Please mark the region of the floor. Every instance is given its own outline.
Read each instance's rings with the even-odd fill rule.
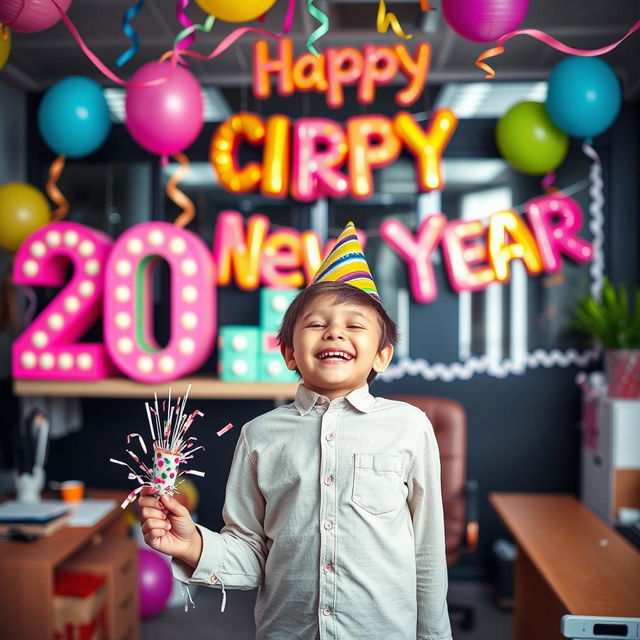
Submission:
[[[197,589],[191,588],[192,593],[196,606],[185,613],[184,608],[178,604],[167,608],[157,616],[142,623],[142,640],[174,640],[181,635],[189,640],[254,640],[253,607],[255,600],[256,591],[227,591],[227,600],[225,613],[220,613],[221,599],[221,591],[203,588]],[[499,609],[492,602],[488,585],[478,583],[458,582],[449,585],[449,603],[470,604],[475,610],[476,622],[474,631],[467,632],[460,629],[460,620],[456,615],[452,615],[452,629],[455,640],[511,640],[512,615]]]

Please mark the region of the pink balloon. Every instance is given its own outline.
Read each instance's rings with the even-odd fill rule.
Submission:
[[[0,22],[16,32],[39,32],[49,28],[61,19],[60,11],[51,0],[1,0],[0,5]],[[66,14],[72,0],[56,0],[57,5]]]
[[[464,38],[476,42],[494,42],[503,35],[517,29],[524,19],[528,8],[529,0],[442,0],[442,8],[445,19],[452,29]]]
[[[139,68],[130,80],[131,85],[144,85],[158,79],[167,78],[165,82],[149,86],[133,86],[127,89],[125,106],[126,116],[126,127],[133,138],[144,148],[163,157],[180,152],[193,143],[203,128],[203,103],[200,84],[190,72],[179,66],[172,68],[169,62],[150,62]]]

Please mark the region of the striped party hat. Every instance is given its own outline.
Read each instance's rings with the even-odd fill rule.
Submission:
[[[363,250],[357,237],[356,230],[353,222],[349,222],[338,238],[334,247],[322,263],[310,284],[325,281],[343,282],[356,287],[370,295],[379,302],[381,301],[366,260]]]

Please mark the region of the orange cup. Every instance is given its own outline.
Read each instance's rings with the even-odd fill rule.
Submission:
[[[77,480],[73,480],[62,482],[60,486],[62,499],[66,502],[77,502],[82,500],[84,493],[84,482]]]

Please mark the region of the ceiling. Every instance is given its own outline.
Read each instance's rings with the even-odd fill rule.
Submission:
[[[316,4],[329,12],[331,29],[317,44],[319,50],[331,46],[405,43],[411,52],[419,41],[429,41],[433,48],[429,81],[434,83],[481,81],[484,74],[473,65],[476,57],[490,46],[468,41],[458,36],[443,20],[439,0],[430,1],[434,8],[421,30],[420,1],[387,1],[387,7],[397,15],[405,31],[414,33],[411,41],[400,40],[390,31],[386,34],[376,33],[377,0],[316,0]],[[175,17],[175,0],[148,0],[132,22],[140,41],[139,52],[125,65],[119,69],[114,62],[132,43],[121,30],[123,13],[134,4],[134,0],[74,0],[68,12],[70,18],[91,50],[116,74],[126,81],[141,64],[158,58],[169,49],[181,27]],[[588,49],[602,47],[620,38],[640,17],[640,0],[561,0],[530,0],[529,10],[521,28],[534,28],[542,30],[573,47]],[[30,91],[41,91],[61,78],[76,74],[92,77],[106,86],[113,85],[88,60],[63,23],[59,22],[48,30],[34,34],[13,33],[11,56],[0,76],[12,84]],[[529,37],[521,36],[507,42],[505,53],[492,61],[498,80],[538,80],[547,78],[550,70],[564,55]],[[246,34],[221,55],[206,62],[192,61],[189,66],[203,84],[224,87],[248,85],[251,81],[250,69],[252,34]],[[640,96],[640,31],[603,57],[619,74],[626,99],[637,100]],[[295,41],[297,54],[305,52],[305,40],[318,24],[307,12],[305,0],[296,0],[298,4],[290,37]],[[190,47],[204,54],[210,53],[223,37],[237,26],[218,22],[209,33],[197,33],[196,43]],[[278,0],[263,24],[254,25],[280,32],[288,1]],[[187,14],[194,23],[202,23],[206,16],[193,1],[187,8]]]

